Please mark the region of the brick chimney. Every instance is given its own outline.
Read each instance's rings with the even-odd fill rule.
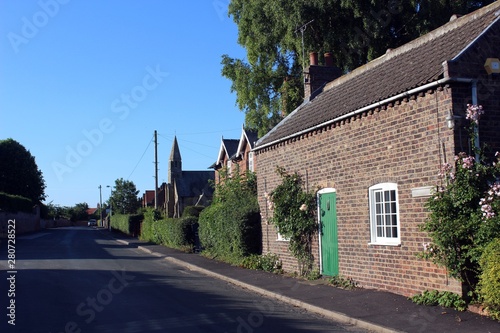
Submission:
[[[327,83],[336,79],[342,75],[342,71],[338,68],[334,66],[333,55],[329,52],[324,54],[325,66],[318,65],[318,52],[310,52],[310,64],[304,71],[304,100],[311,100],[318,94],[322,91],[321,88]]]

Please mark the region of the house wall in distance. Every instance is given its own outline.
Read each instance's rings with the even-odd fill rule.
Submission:
[[[427,289],[447,290],[459,293],[461,289],[459,283],[448,278],[445,270],[416,256],[423,250],[423,243],[430,241],[424,232],[419,231],[419,225],[423,224],[427,216],[424,206],[427,197],[412,197],[412,189],[427,186],[435,186],[438,182],[437,174],[443,161],[453,161],[454,151],[453,131],[446,127],[446,117],[451,106],[451,89],[446,87],[423,93],[356,117],[312,132],[271,147],[256,152],[259,203],[261,208],[263,232],[263,251],[279,254],[287,271],[298,271],[296,259],[289,255],[287,242],[278,241],[274,225],[267,224],[272,212],[267,207],[264,193],[272,191],[281,180],[275,171],[277,166],[283,167],[290,173],[297,172],[304,178],[308,190],[330,187],[337,190],[337,216],[339,247],[339,263],[340,275],[352,278],[364,287],[386,290],[408,296]],[[370,245],[370,225],[368,191],[370,186],[385,182],[395,182],[398,187],[401,246]],[[313,249],[317,267],[319,267],[319,250],[317,242]]]

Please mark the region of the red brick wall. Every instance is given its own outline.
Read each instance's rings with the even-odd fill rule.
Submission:
[[[428,92],[380,109],[365,113],[350,120],[341,122],[274,146],[256,152],[259,202],[262,214],[263,238],[263,251],[279,254],[287,271],[297,271],[297,262],[287,251],[288,242],[278,242],[274,226],[267,223],[272,213],[266,206],[264,192],[271,192],[280,180],[275,171],[277,166],[283,167],[289,172],[297,172],[303,176],[309,190],[328,187],[336,188],[337,194],[337,214],[340,275],[352,278],[364,287],[382,289],[405,295],[410,295],[426,289],[448,290],[460,293],[460,284],[447,278],[445,270],[416,257],[423,248],[423,243],[429,241],[425,234],[419,231],[418,226],[424,222],[427,215],[423,206],[427,198],[412,198],[412,188],[436,185],[439,167],[444,160],[443,147],[446,151],[446,160],[453,161],[454,152],[453,131],[446,127],[446,117],[451,106],[451,89],[445,88],[438,91]],[[394,182],[398,185],[401,246],[370,245],[370,231],[368,187],[383,182]],[[317,267],[319,267],[319,251],[317,243],[313,252]]]

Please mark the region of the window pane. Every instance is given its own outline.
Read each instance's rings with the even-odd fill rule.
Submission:
[[[382,192],[379,191],[375,192],[375,201],[378,203],[382,201],[382,198],[381,193]]]
[[[390,193],[390,200],[392,201],[396,201],[396,192],[393,190],[391,190]]]
[[[391,215],[385,215],[385,224],[386,226],[390,226],[391,224]]]
[[[377,203],[376,206],[376,214],[381,214],[382,212],[382,204]]]
[[[385,237],[390,238],[392,237],[392,228],[388,227],[386,227],[386,233]]]
[[[391,204],[386,202],[385,205],[385,212],[383,213],[387,214],[390,214],[391,212]]]
[[[396,213],[396,202],[392,202],[391,205],[391,213]]]
[[[392,230],[392,237],[397,238],[398,236],[397,231],[397,227],[393,227]]]
[[[392,215],[392,224],[393,226],[397,226],[397,215],[393,214],[395,215]]]
[[[377,237],[381,237],[385,236],[383,234],[383,229],[384,231],[383,227],[377,227]]]
[[[377,222],[377,226],[379,226],[383,225],[383,216],[379,215],[376,216]]]

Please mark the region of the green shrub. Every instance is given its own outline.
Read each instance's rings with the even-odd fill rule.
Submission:
[[[483,301],[485,306],[487,307],[491,315],[496,319],[500,319],[500,238],[496,238],[487,245],[480,259],[481,272],[478,288],[478,292]]]
[[[261,254],[262,234],[261,236],[260,214],[258,210],[242,203],[241,207],[232,207],[226,204],[218,203],[208,207],[201,213],[199,221],[199,233],[200,241],[204,251],[211,255],[225,261],[235,264],[239,264],[244,257],[254,254]]]
[[[185,217],[178,219],[172,218],[164,219],[160,219],[160,215],[152,209],[148,209],[145,213],[144,221],[142,226],[141,239],[151,242],[186,251],[192,251],[195,243],[195,235],[194,231],[197,225],[197,218],[192,216]]]
[[[140,227],[141,223],[144,218],[143,214],[135,214],[131,215],[127,214],[114,214],[111,218],[111,225],[112,229],[118,230],[125,234],[133,236],[138,236],[140,233]]]
[[[353,290],[357,287],[357,283],[351,278],[339,276],[333,276],[333,277],[329,279],[329,283],[336,287],[343,289],[349,290]]]
[[[22,212],[33,213],[33,203],[30,199],[21,196],[8,194],[0,191],[0,210],[11,212]]]
[[[451,292],[445,291],[430,290],[426,290],[420,294],[410,297],[410,298],[414,303],[422,305],[436,306],[437,305],[444,307],[453,308],[460,311],[464,311],[467,307],[466,302],[462,299],[460,295]]]
[[[277,273],[282,273],[282,264],[280,259],[278,255],[270,253],[261,255],[254,254],[243,258],[241,266],[248,269],[263,270],[268,272]]]
[[[188,206],[184,208],[182,215],[182,217],[190,217],[190,216],[198,218],[200,214],[203,210],[206,207],[202,206]]]
[[[253,254],[260,254],[262,245],[262,233],[260,221],[260,213],[256,193],[255,175],[249,172],[244,175],[240,175],[238,170],[233,170],[230,178],[224,170],[219,172],[222,181],[216,185],[214,200],[212,204],[201,212],[199,219],[199,238],[204,253],[222,260],[239,265],[244,258]]]
[[[276,171],[283,181],[269,194],[265,193],[265,196],[272,211],[272,216],[270,220],[276,227],[280,234],[289,240],[289,249],[292,254],[299,261],[299,275],[306,277],[312,273],[313,267],[314,257],[311,251],[313,237],[317,231],[317,223],[315,219],[316,213],[316,197],[314,192],[305,191],[303,188],[305,184],[302,178],[298,173],[290,174],[282,167],[277,167]]]

